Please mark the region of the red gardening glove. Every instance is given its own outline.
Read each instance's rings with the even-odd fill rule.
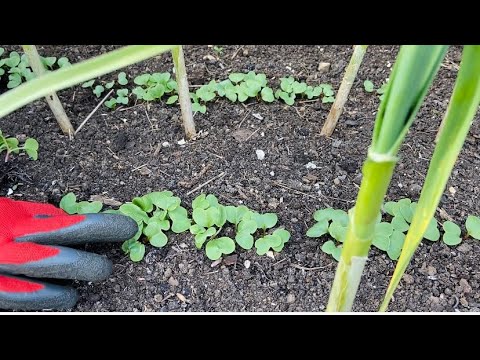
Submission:
[[[30,278],[56,278],[92,281],[105,280],[111,273],[113,264],[104,256],[57,245],[69,245],[98,242],[110,242],[127,240],[133,237],[138,229],[136,222],[130,218],[122,215],[106,214],[70,215],[53,205],[13,200],[6,198],[0,198],[0,309],[38,310],[43,309],[64,309],[74,307],[78,297],[75,289],[38,281]],[[17,277],[9,274],[21,274],[29,277]]]

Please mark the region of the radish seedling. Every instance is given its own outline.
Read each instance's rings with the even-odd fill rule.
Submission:
[[[98,213],[102,210],[103,204],[98,201],[88,202],[90,201],[84,201],[78,202],[75,194],[70,192],[63,196],[59,204],[60,208],[67,212],[69,214],[79,214]]]
[[[123,244],[122,249],[129,254],[132,261],[141,261],[145,252],[144,245],[138,241],[143,233],[152,246],[160,248],[166,245],[168,241],[167,235],[163,232],[170,230],[176,233],[182,233],[190,228],[191,222],[186,209],[182,207],[180,198],[173,196],[172,191],[162,191],[160,192],[153,192],[133,199],[132,202],[121,205],[118,211],[123,214],[129,216],[137,222],[139,230],[135,236]]]
[[[31,138],[27,138],[22,146],[19,145],[18,139],[13,137],[9,138],[4,136],[0,129],[0,154],[6,150],[5,162],[7,162],[11,153],[17,154],[21,151],[25,151],[30,158],[37,161],[38,155],[38,143],[35,139]]]
[[[480,240],[480,218],[476,216],[471,215],[467,217],[466,224],[465,224],[467,231],[467,236],[471,236],[475,239]]]

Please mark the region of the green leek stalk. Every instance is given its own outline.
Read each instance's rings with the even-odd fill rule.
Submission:
[[[359,68],[362,62],[367,49],[368,45],[355,45],[353,53],[344,75],[343,79],[334,102],[320,134],[328,137],[331,136],[335,128],[339,118],[340,117],[357,74]]]
[[[178,45],[133,45],[124,47],[96,57],[80,62],[69,67],[60,69],[33,79],[1,95],[0,96],[0,118],[5,116],[31,102],[52,93],[72,86],[130,65],[174,49]]]
[[[461,63],[453,93],[443,121],[443,128],[439,136],[429,167],[423,188],[408,232],[405,239],[404,246],[380,309],[380,311],[386,311],[390,300],[414,253],[419,245],[428,226],[435,213],[437,206],[444,191],[449,177],[463,145],[480,103],[480,46],[469,45],[464,47]]]
[[[186,71],[183,50],[183,46],[178,46],[172,50],[172,55],[174,63],[178,90],[179,102],[181,110],[182,118],[184,129],[187,139],[193,138],[196,134],[195,124],[193,118],[188,81]]]
[[[75,131],[56,93],[57,92],[50,92],[45,98],[61,129],[63,133],[72,137]],[[39,54],[35,45],[21,45],[24,51],[28,58],[30,66],[37,77],[42,76],[46,71]]]
[[[375,123],[372,141],[367,158],[362,169],[363,177],[355,207],[349,211],[349,223],[340,261],[338,265],[327,308],[329,312],[351,311],[353,303],[372,242],[376,221],[389,185],[397,159],[397,153],[419,109],[446,52],[448,46],[402,46],[397,57],[384,98],[380,104]]]

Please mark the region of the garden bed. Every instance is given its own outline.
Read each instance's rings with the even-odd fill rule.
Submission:
[[[178,142],[184,138],[179,107],[155,103],[146,108],[143,104],[110,112],[103,105],[72,141],[62,134],[46,103],[37,101],[0,120],[0,130],[11,136],[22,134],[36,138],[40,145],[38,161],[29,161],[24,155],[0,164],[0,194],[4,197],[9,188],[16,188],[11,196],[18,199],[50,202],[57,205],[66,192],[73,191],[81,201],[97,194],[123,202],[152,191],[171,190],[188,206],[201,191],[214,194],[226,205],[246,204],[252,210],[277,212],[281,224],[292,233],[291,241],[273,258],[239,249],[227,261],[214,267],[203,251],[197,250],[189,233],[169,236],[169,244],[160,250],[149,246],[143,262],[133,263],[116,244],[86,246],[87,250],[105,254],[114,261],[114,274],[104,283],[76,283],[81,298],[73,311],[324,311],[337,262],[319,249],[326,239],[309,239],[304,235],[312,223],[312,214],[317,209],[331,207],[347,210],[353,205],[361,178],[361,166],[366,154],[379,101],[377,94],[364,92],[363,81],[369,79],[379,86],[387,78],[398,50],[398,46],[371,46],[367,52],[343,114],[332,138],[323,138],[319,133],[331,105],[315,101],[288,106],[279,102],[268,104],[250,101],[243,105],[222,99],[208,104],[206,114],[197,113],[194,119],[201,136],[180,146]],[[329,83],[337,90],[352,47],[342,46],[258,46],[224,46],[221,56],[208,46],[185,46],[185,56],[190,85],[199,85],[227,78],[229,72],[255,71],[276,79],[290,75],[314,85]],[[470,238],[455,248],[439,242],[424,241],[418,250],[390,306],[390,311],[479,311],[480,305],[479,242]],[[439,124],[448,104],[461,54],[460,47],[452,47],[401,150],[401,157],[386,199],[394,200],[406,197],[418,200]],[[480,161],[480,127],[477,116],[441,201],[438,219],[446,215],[463,225],[468,214],[480,215],[478,176]],[[377,311],[395,264],[385,253],[372,248],[354,308],[355,311]],[[77,86],[60,92],[59,96],[76,128],[100,101],[89,90]],[[43,56],[67,56],[72,63],[114,48],[110,46],[38,46]],[[131,78],[144,72],[172,71],[171,56],[164,55],[123,70]],[[191,194],[186,193],[223,172],[224,176]],[[318,71],[319,62],[331,63],[330,70],[324,73]],[[264,150],[266,159],[257,160],[256,150]],[[305,168],[310,161],[317,165],[315,169]]]

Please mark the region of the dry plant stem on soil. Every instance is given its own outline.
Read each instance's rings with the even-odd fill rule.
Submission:
[[[72,136],[74,132],[74,129],[56,93],[52,92],[45,97],[45,98],[57,121],[62,131],[67,135]],[[45,68],[42,62],[35,45],[21,45],[24,51],[28,58],[30,66],[32,67],[33,71],[37,77],[43,75],[45,72]]]
[[[196,134],[195,124],[193,118],[191,103],[189,92],[189,88],[185,65],[185,63],[183,51],[183,47],[180,45],[173,49],[172,50],[172,55],[174,63],[177,83],[179,100],[184,128],[187,139],[192,139]]]
[[[480,46],[464,46],[462,60],[450,103],[443,121],[443,129],[440,133],[439,139],[433,154],[425,181],[409,230],[406,236],[403,249],[391,280],[384,300],[379,311],[386,311],[390,300],[414,253],[419,245],[430,222],[433,217],[441,197],[444,191],[452,170],[461,150],[480,103],[480,52]]]
[[[368,45],[355,45],[353,53],[348,66],[347,67],[344,76],[334,103],[328,115],[325,123],[321,131],[321,135],[327,136],[331,136],[335,128],[339,118],[342,112],[355,79],[359,68],[363,60],[363,58],[367,49]]]
[[[396,164],[398,151],[419,109],[446,52],[448,46],[402,46],[397,57],[385,95],[380,104],[375,122],[371,145],[362,170],[363,176],[355,207],[349,211],[349,223],[340,260],[330,294],[327,311],[351,311],[352,307],[373,238],[378,216]]]

